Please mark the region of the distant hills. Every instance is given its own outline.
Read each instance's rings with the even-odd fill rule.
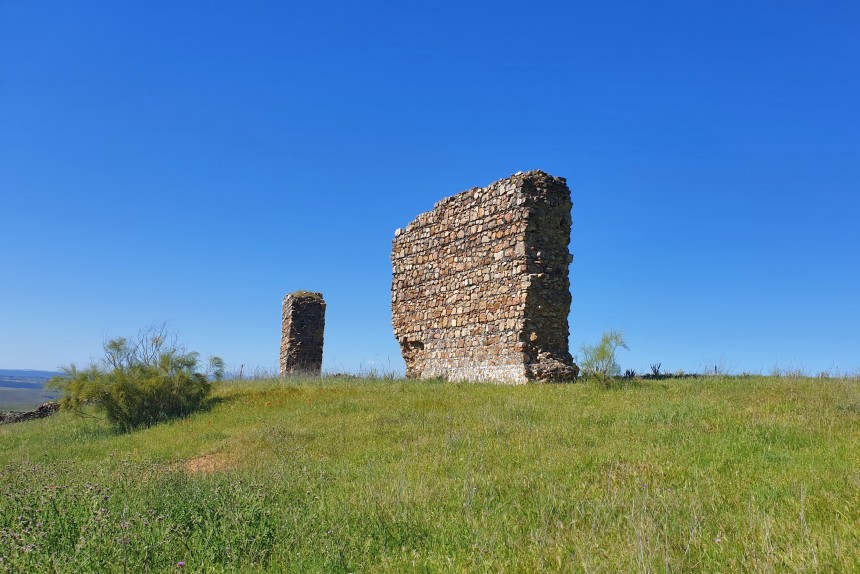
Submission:
[[[15,370],[0,369],[0,387],[11,388],[22,388],[41,389],[50,378],[62,373],[49,371],[29,370],[23,370],[19,369]]]
[[[23,369],[14,370],[0,369],[0,377],[5,378],[9,377],[14,378],[30,378],[47,379],[62,373],[51,371],[47,371]]]

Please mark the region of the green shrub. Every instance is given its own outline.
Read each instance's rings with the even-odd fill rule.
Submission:
[[[616,349],[621,348],[630,350],[625,341],[623,332],[611,330],[604,333],[599,344],[591,346],[583,346],[581,350],[583,354],[583,358],[580,364],[583,374],[587,377],[593,377],[605,382],[611,377],[619,375],[621,371],[615,356]]]
[[[62,408],[78,411],[85,405],[92,404],[118,430],[126,432],[142,426],[147,426],[172,418],[185,416],[203,407],[212,387],[206,375],[198,371],[199,355],[193,352],[187,352],[175,342],[175,337],[162,328],[142,331],[134,341],[122,337],[110,340],[104,346],[106,355],[101,364],[92,364],[84,370],[79,370],[73,365],[63,369],[64,374],[52,379],[50,385],[64,393],[61,403]],[[217,380],[223,375],[223,361],[218,357],[211,357],[208,363]]]

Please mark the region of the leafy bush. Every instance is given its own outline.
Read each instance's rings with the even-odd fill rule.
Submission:
[[[64,374],[51,380],[50,385],[64,393],[61,403],[62,408],[79,411],[83,405],[92,404],[120,431],[128,431],[172,418],[185,416],[201,408],[211,391],[211,384],[206,374],[198,372],[199,353],[188,352],[176,343],[176,338],[162,327],[141,331],[135,341],[122,337],[110,340],[103,345],[106,355],[100,364],[92,364],[84,370],[79,370],[73,365],[63,369]],[[216,380],[223,376],[224,363],[219,357],[209,357],[210,372]]]
[[[611,377],[619,375],[621,371],[615,356],[616,348],[630,349],[624,340],[623,332],[611,330],[604,333],[599,344],[591,346],[582,346],[583,359],[580,365],[585,377],[595,377],[603,381],[607,380]]]

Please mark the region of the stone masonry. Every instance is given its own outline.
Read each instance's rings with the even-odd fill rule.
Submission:
[[[55,402],[45,402],[36,409],[32,411],[20,413],[16,412],[0,412],[0,424],[20,422],[45,418],[54,414],[59,411],[59,404]]]
[[[280,356],[280,377],[292,374],[308,374],[320,376],[322,361],[326,304],[321,293],[298,291],[285,296],[283,303],[283,314]]]
[[[500,180],[484,188],[474,188],[444,199],[395,234],[393,249],[392,311],[394,331],[406,363],[407,378],[443,377],[452,380],[488,381],[517,384],[533,381],[574,381],[579,372],[568,349],[568,317],[571,301],[568,270],[572,257],[568,251],[571,226],[571,196],[565,180],[539,171],[531,171]]]

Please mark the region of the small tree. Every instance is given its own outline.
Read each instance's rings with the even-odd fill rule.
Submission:
[[[50,384],[64,394],[60,404],[63,409],[79,410],[84,404],[93,404],[119,431],[128,431],[141,426],[147,426],[171,418],[185,416],[202,407],[211,390],[211,385],[206,374],[198,372],[199,354],[188,351],[178,344],[174,335],[162,327],[142,330],[134,341],[121,337],[107,341],[104,345],[105,356],[100,365],[92,364],[84,370],[79,370],[73,365],[63,369],[63,375],[51,379]],[[217,380],[223,376],[223,361],[218,357],[209,357],[210,371]]]
[[[610,377],[619,375],[621,371],[614,354],[618,348],[629,349],[625,341],[623,332],[611,330],[604,333],[599,344],[591,346],[586,345],[581,348],[583,358],[580,366],[585,377],[596,377],[605,383]]]
[[[223,380],[225,372],[225,364],[222,358],[215,356],[210,356],[208,360],[208,366],[207,375],[211,376],[214,380],[219,381]]]

